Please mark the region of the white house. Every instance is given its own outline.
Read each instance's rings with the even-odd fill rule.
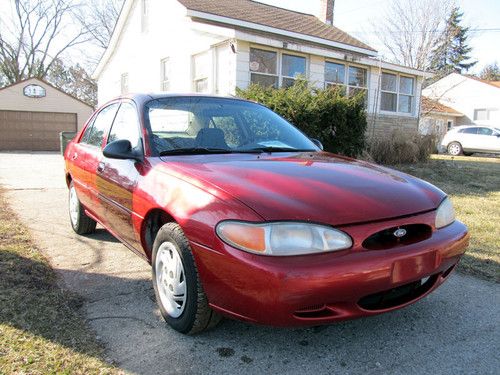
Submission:
[[[486,81],[473,77],[452,73],[429,86],[423,90],[423,95],[428,98],[448,107],[461,114],[461,116],[456,117],[452,125],[466,125],[471,124],[496,126],[500,126],[500,81]]]
[[[374,49],[333,26],[333,0],[322,0],[322,14],[317,16],[297,12],[247,0],[126,0],[109,45],[93,75],[98,80],[99,104],[123,93],[160,91],[177,92],[201,92],[224,95],[234,95],[236,87],[245,88],[252,82],[279,87],[292,84],[297,76],[302,75],[316,86],[342,85],[348,93],[366,92],[369,131],[378,132],[402,127],[416,131],[418,127],[421,87],[425,73],[414,69],[381,61]]]

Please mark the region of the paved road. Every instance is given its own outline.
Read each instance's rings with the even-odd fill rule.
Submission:
[[[226,320],[216,330],[194,337],[185,337],[173,331],[161,320],[153,299],[149,266],[102,230],[89,237],[79,237],[71,231],[67,213],[67,190],[64,183],[62,158],[55,154],[0,153],[0,184],[7,186],[9,201],[29,227],[54,268],[59,272],[66,287],[85,297],[84,309],[90,323],[107,347],[108,356],[127,372],[142,374],[208,374],[217,373],[264,374],[268,373],[313,374],[425,374],[498,374],[500,367],[500,285],[454,274],[447,283],[427,298],[403,310],[380,316],[318,328],[296,329],[275,329]]]

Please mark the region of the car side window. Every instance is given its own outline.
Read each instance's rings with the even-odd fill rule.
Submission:
[[[477,129],[479,128],[475,128],[475,127],[473,128],[467,128],[462,130],[461,133],[470,134],[477,134]]]
[[[104,139],[104,135],[108,133],[107,132],[115,116],[119,103],[114,103],[102,109],[97,115],[94,120],[90,130],[86,130],[80,142],[101,148]]]
[[[114,121],[109,135],[107,143],[124,139],[129,140],[133,148],[137,147],[141,140],[139,125],[136,108],[133,104],[124,101],[121,105]]]
[[[491,129],[487,128],[478,128],[478,133],[476,134],[481,135],[485,135],[489,136],[492,135],[493,131]]]

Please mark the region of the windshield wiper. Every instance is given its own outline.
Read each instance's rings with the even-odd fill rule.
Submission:
[[[262,147],[255,148],[244,150],[238,150],[241,152],[263,152],[267,153],[280,152],[313,152],[317,150],[305,149],[297,149],[289,147],[264,146]]]
[[[176,149],[161,151],[159,156],[177,155],[181,155],[186,154],[184,155],[205,154],[223,154],[232,153],[233,151],[228,149],[218,148],[195,147],[190,148],[184,148]]]

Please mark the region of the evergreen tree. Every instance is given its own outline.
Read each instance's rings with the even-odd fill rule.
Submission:
[[[490,81],[500,81],[500,67],[497,62],[488,65],[483,68],[479,76],[482,79]]]
[[[445,29],[442,36],[441,40],[433,51],[431,58],[431,69],[436,72],[439,78],[454,72],[461,73],[467,71],[477,63],[477,61],[471,61],[470,53],[473,49],[468,45],[469,33],[469,27],[461,26],[463,14],[458,7],[454,7],[451,12],[447,20]]]

